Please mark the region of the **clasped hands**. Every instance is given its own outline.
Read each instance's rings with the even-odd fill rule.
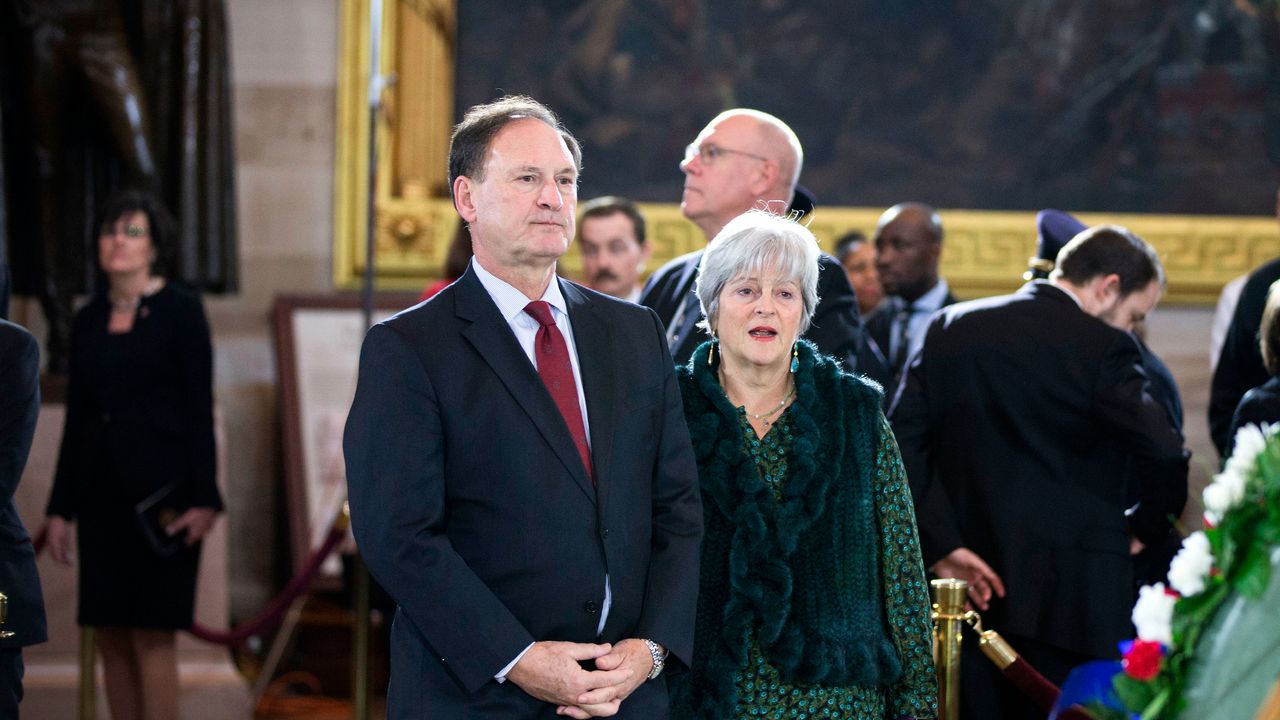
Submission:
[[[506,677],[529,695],[558,706],[556,714],[582,720],[593,717],[607,717],[617,713],[621,703],[646,680],[653,667],[653,657],[644,641],[639,639],[626,639],[612,645],[549,641],[534,643]],[[578,664],[582,661],[594,661],[596,670],[585,670]]]

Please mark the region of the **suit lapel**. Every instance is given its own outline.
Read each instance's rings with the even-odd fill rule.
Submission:
[[[594,503],[595,494],[564,420],[558,408],[500,312],[472,270],[468,269],[456,284],[456,315],[471,323],[462,329],[462,334],[489,366],[549,445],[578,485]]]
[[[696,324],[701,318],[701,306],[695,300],[695,289],[697,274],[703,251],[698,251],[691,256],[682,274],[678,288],[676,308],[678,313],[680,307],[688,303],[687,310],[681,320],[681,326],[675,330],[679,337],[676,347],[671,349],[674,358],[687,358],[704,339],[703,334]]]
[[[581,289],[563,280],[560,285],[568,307],[587,407],[591,452],[595,474],[598,503],[601,508],[606,507],[613,435],[613,428],[617,426],[614,415],[620,405],[617,391],[619,384],[614,376],[623,365],[616,361],[613,337],[604,318],[600,317],[598,306],[591,303]]]

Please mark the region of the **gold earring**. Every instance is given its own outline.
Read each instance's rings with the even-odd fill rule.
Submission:
[[[715,355],[715,351],[718,341],[713,334],[711,341],[711,344],[708,353],[708,357],[707,364],[709,367],[713,365]]]

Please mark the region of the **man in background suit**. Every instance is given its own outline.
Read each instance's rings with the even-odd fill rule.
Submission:
[[[1086,225],[1067,213],[1052,208],[1038,211],[1036,218],[1038,242],[1037,258],[1032,258],[1024,279],[1047,279],[1055,266],[1057,254],[1073,237],[1087,229]],[[1130,333],[1138,347],[1149,385],[1147,389],[1153,399],[1165,409],[1173,426],[1180,434],[1183,430],[1183,408],[1177,384],[1169,368],[1146,344],[1142,336],[1142,327],[1138,324]],[[1147,542],[1142,551],[1134,556],[1135,564],[1134,580],[1136,597],[1137,588],[1165,580],[1171,559],[1180,549],[1182,538],[1176,528],[1170,526],[1161,542]],[[1169,503],[1180,505],[1185,501],[1185,493],[1181,499],[1175,498]]]
[[[431,299],[373,327],[363,343],[357,388],[344,439],[353,530],[369,569],[398,604],[392,631],[388,717],[552,718],[558,715],[666,718],[665,662],[690,662],[702,518],[695,467],[673,369],[660,324],[651,311],[556,278],[556,263],[573,237],[580,156],[577,142],[547,108],[527,97],[510,97],[472,108],[453,132],[449,163],[453,200],[473,239],[474,259],[463,277]]]
[[[712,120],[688,147],[679,168],[686,174],[680,211],[697,225],[708,243],[733,218],[763,204],[778,213],[792,206],[803,161],[803,150],[794,132],[779,119],[762,111],[741,108],[725,111]],[[711,337],[695,324],[702,318],[694,287],[702,249],[670,261],[651,276],[639,301],[655,311],[665,327],[672,355],[676,363],[685,364],[697,346]],[[843,361],[848,369],[856,369],[861,331],[855,295],[839,262],[824,253],[820,258],[819,300],[811,326],[804,336],[815,343],[821,352]]]
[[[939,267],[944,232],[940,217],[932,206],[916,202],[906,202],[895,205],[884,212],[878,221],[873,240],[876,251],[876,265],[886,298],[878,310],[866,319],[865,331],[886,358],[887,374],[881,381],[886,386],[885,401],[887,406],[892,401],[908,357],[920,347],[929,318],[939,309],[957,302],[945,280],[940,278]]]
[[[913,357],[891,417],[917,507],[924,562],[936,576],[968,579],[971,600],[1041,674],[1057,684],[1079,662],[1116,655],[1116,643],[1131,636],[1133,553],[1163,537],[1185,501],[1187,464],[1180,437],[1164,408],[1148,394],[1138,348],[1126,330],[1152,310],[1163,291],[1163,271],[1151,246],[1121,227],[1099,226],[1079,234],[1062,249],[1049,281],[1034,281],[1011,295],[956,304],[941,310],[929,325],[921,350]],[[1040,718],[1044,717],[985,661],[965,662],[963,701],[970,718]],[[1140,499],[1135,512],[1125,517],[1131,496]]]
[[[0,592],[8,598],[8,617],[0,631],[15,633],[10,637],[0,639],[0,718],[18,718],[18,705],[22,699],[24,667],[21,652],[22,647],[43,642],[47,639],[43,600],[32,543],[17,512],[14,497],[31,446],[39,410],[39,349],[34,337],[22,327],[0,319]]]

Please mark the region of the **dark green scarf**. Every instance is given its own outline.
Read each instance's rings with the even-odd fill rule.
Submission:
[[[705,523],[693,666],[689,672],[671,679],[675,717],[729,718],[737,704],[735,675],[746,664],[751,627],[758,626],[757,640],[764,655],[790,682],[829,685],[887,685],[899,677],[902,668],[886,628],[882,599],[878,525],[874,510],[873,484],[877,444],[882,433],[879,390],[842,372],[839,365],[804,340],[799,344],[795,400],[789,410],[794,438],[780,500],[760,476],[744,446],[740,417],[721,389],[714,366],[707,365],[708,342],[697,348],[688,366],[677,369],[703,495]]]

